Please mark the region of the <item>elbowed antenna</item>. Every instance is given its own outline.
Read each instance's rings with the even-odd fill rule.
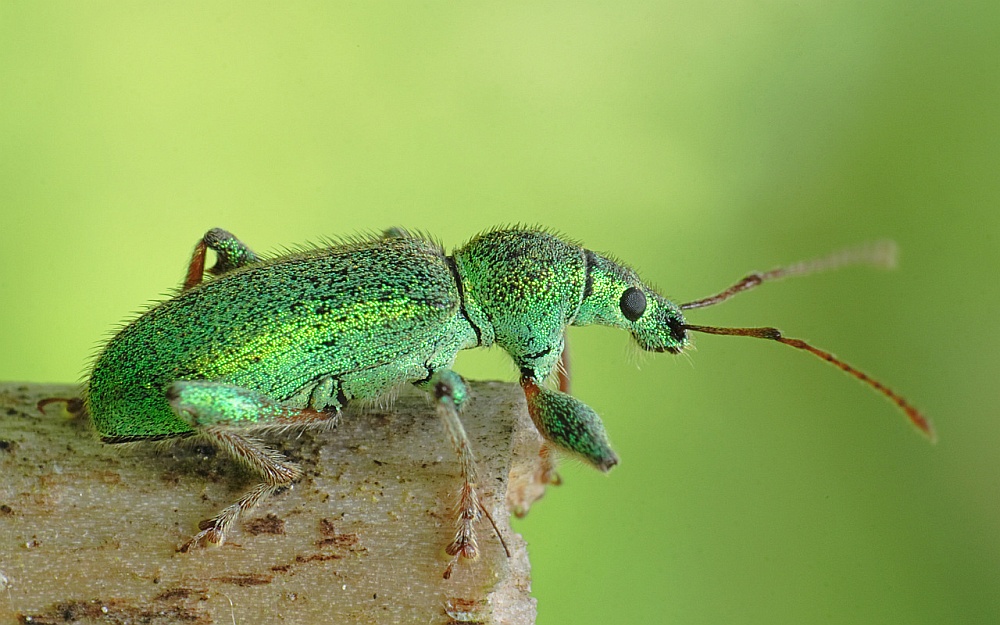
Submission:
[[[766,272],[753,272],[726,290],[713,296],[680,305],[681,311],[715,305],[729,299],[737,294],[751,289],[764,283],[785,278],[832,270],[851,265],[866,264],[885,269],[895,268],[898,249],[894,241],[888,240],[869,242],[857,247],[844,249],[820,258],[800,262],[784,267],[778,267]]]
[[[771,327],[739,328],[704,326],[685,324],[683,329],[717,335],[744,336],[772,340],[810,352],[872,387],[887,397],[903,411],[914,426],[920,430],[932,443],[936,443],[936,434],[930,421],[914,406],[902,396],[872,377],[828,352],[815,347],[802,340],[784,337],[778,329]]]
[[[763,273],[757,272],[750,274],[726,290],[713,296],[680,305],[681,311],[715,305],[727,300],[739,293],[749,290],[765,282],[858,264],[869,264],[884,268],[895,267],[896,247],[892,241],[879,241],[870,244],[841,251],[819,259],[801,262],[785,267],[779,267]],[[771,340],[799,349],[807,351],[832,364],[875,389],[887,397],[901,409],[914,426],[924,434],[932,443],[936,442],[936,434],[930,421],[914,406],[902,396],[872,377],[828,352],[815,347],[800,339],[787,338],[775,327],[740,328],[705,326],[685,324],[683,329],[692,331],[718,335],[741,336]]]

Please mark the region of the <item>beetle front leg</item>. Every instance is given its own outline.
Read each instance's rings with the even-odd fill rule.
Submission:
[[[531,375],[523,375],[520,382],[525,394],[530,415],[536,427],[548,443],[575,454],[602,471],[607,471],[618,463],[618,457],[612,449],[602,422],[594,410],[570,395],[542,387]],[[548,461],[548,467],[542,469],[552,475],[551,447],[542,446],[543,464]]]
[[[195,546],[224,543],[229,531],[241,515],[252,509],[280,488],[287,486],[302,476],[302,470],[279,452],[246,435],[247,431],[271,426],[301,424],[333,418],[337,416],[308,409],[303,410],[287,408],[260,394],[240,387],[207,381],[180,381],[172,384],[167,392],[167,398],[176,413],[216,446],[254,471],[264,480],[252,488],[238,501],[222,510],[218,515],[199,524],[201,531],[179,549],[184,552]]]
[[[206,254],[209,248],[217,253],[217,263],[207,271],[212,274],[217,276],[239,267],[258,262],[259,258],[255,255],[253,251],[229,232],[220,228],[215,228],[208,231],[196,246],[192,256],[182,290],[187,290],[201,283],[204,277]]]

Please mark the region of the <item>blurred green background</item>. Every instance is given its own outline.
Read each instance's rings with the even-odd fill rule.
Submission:
[[[1000,422],[998,415],[1000,268],[1000,5],[994,2],[864,2],[392,3],[0,2],[0,14],[0,379],[66,383],[79,378],[99,341],[121,321],[178,285],[192,246],[209,227],[225,226],[258,250],[398,225],[430,231],[451,248],[494,224],[544,224],[626,261],[680,302],[714,293],[747,273],[883,236],[898,240],[903,255],[897,272],[852,269],[771,285],[719,307],[688,315],[697,323],[775,326],[835,352],[903,392],[935,419],[941,442],[929,446],[882,397],[806,354],[749,339],[702,336],[690,357],[635,355],[627,334],[587,327],[571,332],[576,395],[601,412],[622,461],[607,477],[572,462],[562,469],[565,485],[550,492],[518,526],[530,543],[540,623],[1000,623]],[[468,377],[516,379],[508,359],[494,351],[462,354],[457,368]]]

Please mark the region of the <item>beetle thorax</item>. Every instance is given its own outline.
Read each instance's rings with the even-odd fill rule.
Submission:
[[[495,342],[509,352],[519,367],[544,377],[553,369],[561,353],[565,328],[576,314],[582,299],[586,275],[586,261],[583,249],[546,232],[518,230],[491,231],[474,239],[453,255],[461,281],[465,311],[470,321],[479,331],[485,345]]]

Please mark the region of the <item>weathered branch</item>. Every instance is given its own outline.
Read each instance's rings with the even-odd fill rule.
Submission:
[[[99,443],[85,418],[72,418],[58,403],[39,414],[35,402],[48,396],[72,396],[74,388],[0,383],[0,623],[451,623],[455,622],[534,623],[535,610],[524,541],[509,528],[509,509],[527,508],[542,492],[533,481],[540,439],[527,417],[522,393],[515,385],[476,382],[462,418],[475,448],[483,483],[479,489],[511,552],[509,559],[487,520],[477,527],[482,556],[474,562],[458,562],[450,579],[442,578],[450,560],[443,548],[454,538],[453,508],[459,483],[458,464],[432,406],[418,391],[404,393],[391,410],[371,409],[347,414],[335,430],[307,430],[266,437],[269,442],[305,468],[307,476],[251,513],[223,546],[179,554],[176,549],[197,530],[198,523],[234,500],[254,479],[214,448],[196,442],[139,444],[125,448]]]

